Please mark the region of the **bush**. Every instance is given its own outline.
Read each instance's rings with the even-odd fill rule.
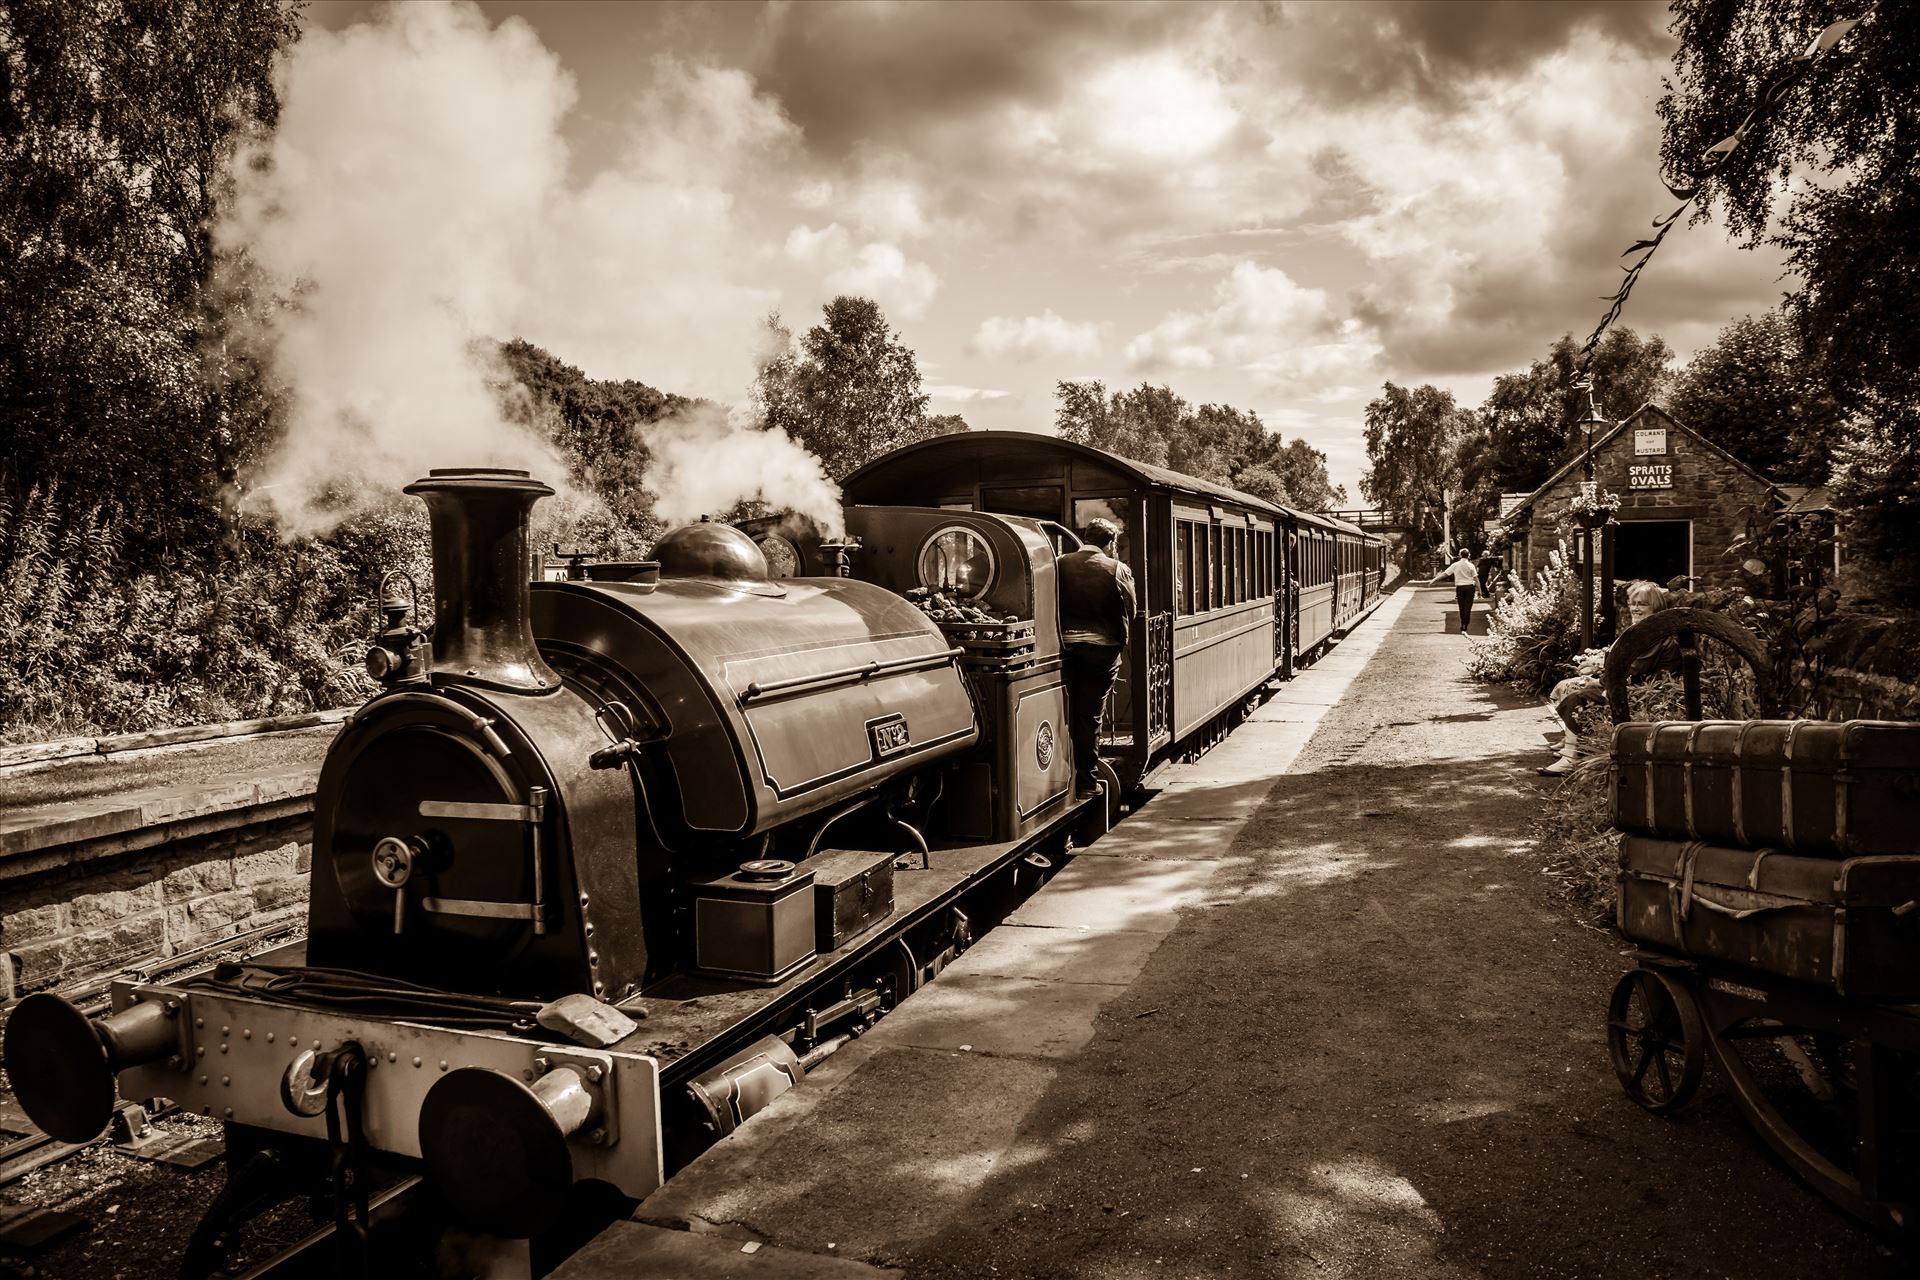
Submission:
[[[1490,616],[1487,639],[1470,641],[1468,670],[1475,678],[1489,682],[1504,682],[1544,697],[1556,683],[1571,673],[1580,648],[1580,580],[1563,547],[1550,554],[1549,561],[1532,586],[1517,585],[1496,604]]]
[[[351,521],[326,540],[281,541],[265,523],[242,518],[226,542],[136,568],[122,559],[119,513],[107,507],[67,513],[56,490],[35,490],[19,503],[0,502],[0,741],[23,741],[298,713],[352,704],[374,691],[360,664],[376,615],[374,596],[380,567],[409,567],[420,580],[423,600],[430,600],[424,513],[397,506]]]
[[[1545,875],[1554,880],[1568,899],[1576,918],[1584,923],[1602,926],[1611,923],[1614,910],[1618,837],[1612,826],[1612,798],[1608,755],[1602,740],[1598,755],[1590,756],[1546,796],[1533,828],[1535,854]]]

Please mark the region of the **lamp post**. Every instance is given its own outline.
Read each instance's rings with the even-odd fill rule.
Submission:
[[[1594,630],[1594,536],[1610,519],[1610,512],[1599,507],[1593,448],[1594,428],[1605,424],[1596,407],[1591,376],[1583,374],[1572,383],[1575,390],[1584,391],[1588,401],[1587,412],[1582,421],[1585,431],[1584,477],[1581,483],[1582,502],[1577,513],[1581,534],[1581,568],[1582,590],[1581,613],[1581,641],[1583,651],[1592,647]]]

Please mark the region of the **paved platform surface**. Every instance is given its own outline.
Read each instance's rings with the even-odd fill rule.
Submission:
[[[1623,964],[1616,938],[1578,927],[1525,856],[1553,719],[1536,701],[1470,682],[1462,666],[1467,640],[1436,625],[1445,589],[1405,589],[1217,749],[1174,775],[1162,796],[1111,833],[916,998],[640,1206],[641,1223],[684,1231],[679,1275],[790,1274],[794,1255],[834,1258],[919,1276],[1656,1277],[1898,1275],[1884,1250],[1775,1167],[1716,1090],[1679,1122],[1653,1119],[1622,1098],[1604,1059],[1604,998]],[[627,1273],[581,1264],[567,1279]]]

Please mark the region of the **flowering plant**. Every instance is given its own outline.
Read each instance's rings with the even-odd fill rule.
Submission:
[[[1610,516],[1620,508],[1621,500],[1618,495],[1602,489],[1596,489],[1590,494],[1583,487],[1570,501],[1568,511],[1576,516],[1588,516],[1601,515]]]

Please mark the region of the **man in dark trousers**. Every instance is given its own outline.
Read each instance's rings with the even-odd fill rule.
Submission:
[[[1120,530],[1112,521],[1095,517],[1082,532],[1085,545],[1057,559],[1063,663],[1068,703],[1067,713],[1076,774],[1076,795],[1083,798],[1094,794],[1099,730],[1104,704],[1117,673],[1136,606],[1136,593],[1131,570],[1113,554]]]

